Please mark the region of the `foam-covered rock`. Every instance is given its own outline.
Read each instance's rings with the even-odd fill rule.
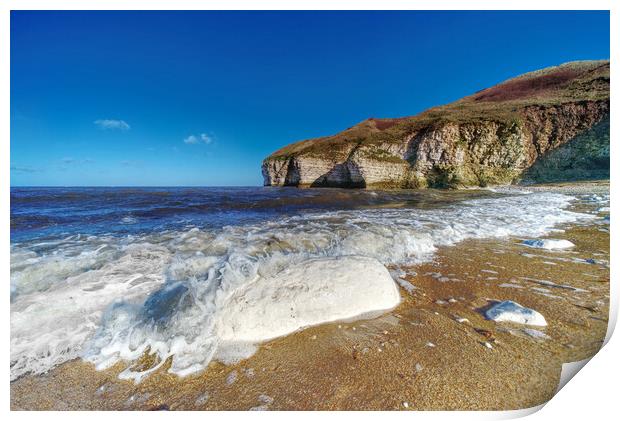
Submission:
[[[485,315],[487,318],[496,322],[510,322],[535,326],[546,326],[547,323],[543,315],[532,309],[523,306],[513,301],[508,300],[499,302],[486,310]]]
[[[369,313],[383,311],[393,308],[400,302],[400,295],[397,287],[386,268],[377,259],[355,256],[313,259],[290,267],[272,277],[260,278],[236,292],[221,316],[223,330],[220,337],[223,341],[256,343],[288,334],[306,327],[333,321],[354,318]]]

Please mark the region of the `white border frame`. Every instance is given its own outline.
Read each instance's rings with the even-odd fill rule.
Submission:
[[[144,1],[136,0],[4,0],[0,5],[0,77],[3,94],[0,117],[2,132],[0,204],[2,219],[0,226],[2,271],[5,287],[3,320],[1,324],[3,336],[7,340],[1,350],[3,362],[9,360],[10,314],[10,301],[7,284],[10,277],[10,223],[10,148],[10,10],[259,10],[340,10],[353,9],[376,10],[611,10],[611,70],[613,74],[618,56],[620,2],[609,0],[523,0],[519,1],[465,0],[383,0],[379,2],[370,0],[303,0],[290,3],[280,0],[231,0],[227,1],[157,0]],[[620,344],[617,338],[610,339],[617,320],[618,296],[615,265],[611,265],[611,306],[606,345],[588,364],[589,368],[578,374],[576,380],[572,380],[547,404],[545,409],[533,415],[533,419],[582,419],[586,417],[609,419],[611,414],[618,413],[618,387]],[[412,417],[428,419],[502,419],[520,417],[536,411],[542,407],[517,411],[481,412],[421,412],[397,411],[352,413],[348,412],[332,412],[320,415],[332,418],[358,417],[370,420],[378,415],[382,417]],[[41,416],[54,420],[64,418],[80,419],[84,416],[97,420],[107,419],[112,413],[97,412],[9,412],[10,372],[7,364],[5,380],[2,384],[2,409],[12,418],[27,419]],[[194,419],[213,416],[228,419],[240,417],[265,417],[285,419],[292,415],[287,412],[259,413],[216,412],[157,413],[123,412],[122,417],[146,416],[171,419],[178,416]],[[615,110],[612,116],[611,135],[611,179],[617,179],[620,149],[614,145],[618,124]],[[615,222],[611,227],[611,250],[610,261],[618,261],[618,239]],[[617,110],[620,89],[612,82],[611,109]],[[616,186],[612,184],[611,206],[615,215],[617,197]],[[316,414],[312,412],[297,412],[293,416],[308,419]]]

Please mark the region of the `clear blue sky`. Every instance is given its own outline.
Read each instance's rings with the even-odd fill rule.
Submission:
[[[335,133],[370,117],[393,117],[413,115],[431,106],[447,103],[521,73],[574,60],[609,58],[609,12],[112,12],[17,12],[11,13],[11,185],[133,185],[167,186],[172,185],[262,185],[260,161],[274,150],[293,141]]]

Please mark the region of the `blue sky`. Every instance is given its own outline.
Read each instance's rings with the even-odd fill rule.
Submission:
[[[81,186],[262,185],[261,160],[277,148],[296,140],[333,134],[370,117],[396,117],[416,114],[427,108],[452,101],[524,72],[575,60],[609,58],[609,12],[135,12],[48,12],[12,11],[11,16],[11,185]]]

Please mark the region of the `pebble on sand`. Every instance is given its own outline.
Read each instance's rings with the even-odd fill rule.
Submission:
[[[148,393],[137,393],[129,397],[125,403],[125,406],[130,406],[133,404],[140,404],[144,403],[148,400],[151,395],[151,394],[147,392]]]
[[[262,403],[266,404],[270,404],[273,403],[274,399],[268,395],[262,394],[260,396],[259,394],[258,400]]]
[[[209,392],[207,391],[205,392],[196,398],[195,403],[195,405],[200,406],[205,404],[208,400],[210,396]]]
[[[237,379],[238,375],[237,371],[235,370],[234,370],[227,376],[226,380],[226,384],[229,385],[233,384]]]

